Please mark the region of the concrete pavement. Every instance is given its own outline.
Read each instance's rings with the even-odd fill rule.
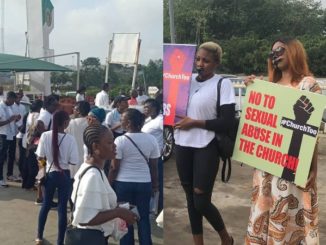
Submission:
[[[246,232],[250,208],[252,177],[253,168],[246,165],[241,166],[236,162],[232,162],[232,176],[228,184],[221,182],[220,171],[216,180],[212,199],[214,204],[218,207],[227,228],[234,238],[236,245],[244,244],[244,239]],[[164,166],[164,181],[165,185],[164,192],[164,204],[165,208],[164,227],[164,245],[193,244],[189,223],[185,199],[185,195],[181,187],[177,174],[174,159],[170,159]],[[318,165],[318,177],[317,182],[318,186],[319,206],[320,245],[326,244],[326,152],[326,134],[321,134],[321,141],[319,146]],[[221,244],[217,233],[216,233],[204,218],[204,233],[205,245]]]
[[[34,203],[36,195],[36,191],[27,191],[21,188],[21,184],[19,183],[8,182],[10,186],[9,188],[0,188],[0,245],[30,245],[35,244],[34,240],[36,237],[37,222],[40,206],[36,206]],[[52,209],[49,213],[44,234],[44,245],[49,245],[56,244],[57,234],[57,211]],[[157,226],[154,220],[152,218],[152,236],[154,245],[163,245],[163,230]],[[119,244],[110,239],[109,244]]]

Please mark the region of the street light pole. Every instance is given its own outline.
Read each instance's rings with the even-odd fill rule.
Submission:
[[[170,25],[170,29],[171,43],[176,43],[175,33],[174,18],[174,9],[173,0],[169,0],[169,15]]]

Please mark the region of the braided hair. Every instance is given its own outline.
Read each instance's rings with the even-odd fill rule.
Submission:
[[[96,124],[95,124],[88,126],[84,131],[83,136],[83,140],[88,150],[88,155],[93,155],[93,151],[92,147],[93,143],[99,143],[99,142],[101,138],[108,129],[108,128],[102,125]]]

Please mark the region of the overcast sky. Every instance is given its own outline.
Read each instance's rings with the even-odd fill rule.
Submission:
[[[140,56],[140,63],[147,64],[150,59],[162,59],[163,21],[163,0],[51,0],[54,7],[54,28],[50,35],[50,48],[54,49],[57,54],[79,51],[82,59],[89,57],[99,57],[103,65],[108,52],[108,43],[114,33],[136,33],[140,32],[141,43]],[[25,55],[25,31],[27,30],[26,11],[26,0],[5,0],[5,52],[10,54]],[[55,62],[64,65],[76,65],[76,58],[71,56],[56,58]]]
[[[147,64],[150,59],[157,59],[162,58],[163,20],[163,0],[51,0],[54,7],[54,28],[50,36],[50,48],[54,49],[56,54],[60,54],[77,51],[81,52],[81,60],[90,57],[99,57],[103,65],[108,51],[108,43],[114,32],[132,32],[130,33],[140,32],[142,40],[140,54],[140,63]],[[11,54],[24,55],[25,51],[25,31],[27,30],[26,17],[26,0],[5,0],[5,52]],[[62,65],[76,65],[76,57],[69,56],[65,57],[56,58],[55,62]],[[326,0],[321,0],[323,7],[326,7]]]

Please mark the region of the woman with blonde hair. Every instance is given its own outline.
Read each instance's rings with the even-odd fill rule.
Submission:
[[[205,217],[220,237],[222,245],[229,245],[234,243],[233,239],[228,232],[221,215],[216,206],[211,202],[211,198],[216,176],[218,171],[219,161],[219,152],[217,152],[217,141],[215,137],[215,133],[226,133],[232,129],[235,115],[235,98],[233,86],[230,80],[214,73],[216,69],[221,63],[222,49],[218,44],[213,42],[206,42],[199,46],[195,58],[195,63],[198,74],[192,75],[186,116],[177,116],[182,119],[175,124],[176,161],[178,173],[180,180],[186,195],[188,211],[193,237],[195,245],[200,245],[204,244],[202,219]],[[220,108],[217,108],[217,87],[220,80],[221,82]]]

